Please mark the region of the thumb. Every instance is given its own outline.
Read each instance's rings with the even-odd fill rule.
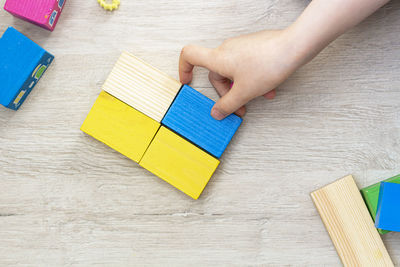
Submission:
[[[237,110],[246,104],[250,99],[244,94],[240,87],[239,83],[235,82],[230,90],[216,102],[211,111],[211,115],[214,119],[218,120],[222,120],[223,119]]]

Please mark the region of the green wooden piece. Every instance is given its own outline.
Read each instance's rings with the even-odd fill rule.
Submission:
[[[375,220],[377,209],[379,195],[380,189],[380,182],[377,183],[372,185],[365,188],[361,189],[361,193],[367,206],[372,217],[375,223]],[[388,182],[400,184],[400,175],[398,175],[391,178],[384,180],[384,182]],[[389,232],[391,232],[386,230],[378,229],[379,234],[385,234]]]

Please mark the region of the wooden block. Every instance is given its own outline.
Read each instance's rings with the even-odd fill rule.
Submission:
[[[320,215],[342,261],[345,266],[394,266],[381,238],[374,225],[371,217],[352,176],[347,176],[312,193],[311,196]]]
[[[394,183],[382,182],[380,186],[380,190],[376,218],[375,226],[380,229],[400,232],[400,184]]]
[[[161,121],[177,94],[181,87],[179,82],[163,73],[132,55],[126,52],[123,52],[104,84],[103,89],[112,95],[148,116],[161,123]]]
[[[152,140],[161,124],[155,121],[114,97],[107,93],[102,91],[96,101],[81,128],[82,131],[90,135],[96,139],[104,143],[134,161],[139,162]]]
[[[161,127],[142,159],[140,165],[159,177],[193,198],[197,199],[203,190],[219,164],[219,161],[213,157],[182,138],[165,127]]]
[[[5,4],[4,9],[13,15],[21,19],[32,23],[48,30],[53,31],[57,23],[65,2],[65,0],[6,0]]]
[[[0,103],[6,107],[14,110],[18,109],[35,86],[53,60],[55,58],[38,45],[12,27],[9,27],[0,39]]]
[[[361,192],[366,204],[373,219],[375,221],[377,210],[380,187],[381,182],[379,182],[365,188],[361,189]],[[396,183],[400,184],[400,175],[398,175],[391,178],[385,180],[385,182]],[[387,234],[385,233],[391,232],[386,230],[378,229],[378,232],[382,234]]]
[[[241,118],[233,114],[220,121],[213,119],[210,114],[212,108],[215,102],[200,93],[189,86],[184,85],[161,123],[189,140],[198,146],[202,148],[219,159],[242,122]]]

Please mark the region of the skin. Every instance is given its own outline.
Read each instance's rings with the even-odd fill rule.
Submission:
[[[222,43],[219,47],[212,49],[194,45],[187,45],[182,49],[179,66],[180,79],[183,84],[187,84],[191,82],[193,75],[193,67],[198,66],[209,69],[209,79],[221,97],[211,110],[211,116],[219,121],[234,112],[241,117],[246,113],[245,105],[254,98],[262,96],[268,99],[273,99],[276,94],[275,89],[293,73],[299,68],[310,61],[329,44],[342,34],[359,23],[390,0],[313,0],[296,21],[286,29],[273,31],[267,30],[228,39]]]

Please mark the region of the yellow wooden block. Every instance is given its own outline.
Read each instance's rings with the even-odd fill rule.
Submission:
[[[139,162],[152,140],[160,126],[159,123],[121,101],[102,90],[86,119],[81,127],[81,130],[114,149],[134,161]]]
[[[155,137],[139,164],[148,170],[190,196],[195,199],[199,197],[215,170],[219,164],[219,160],[215,158],[166,128],[162,125]]]

